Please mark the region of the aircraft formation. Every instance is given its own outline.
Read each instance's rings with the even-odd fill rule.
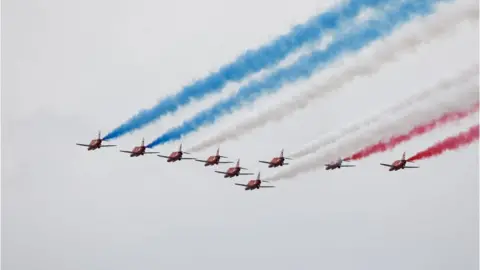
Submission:
[[[194,100],[200,100],[219,92],[230,82],[243,82],[234,94],[220,100],[198,112],[190,118],[182,120],[180,124],[169,128],[145,146],[143,138],[141,144],[130,150],[119,150],[133,158],[153,153],[169,162],[188,160],[203,163],[205,167],[236,162],[226,160],[219,152],[205,159],[199,159],[182,150],[182,147],[168,155],[146,150],[178,140],[202,128],[213,124],[222,117],[256,101],[261,96],[274,94],[288,85],[307,78],[341,59],[347,54],[359,53],[361,49],[373,46],[373,42],[382,41],[371,56],[354,61],[341,61],[355,64],[324,80],[321,86],[308,89],[286,101],[279,103],[264,111],[256,113],[236,124],[236,128],[218,132],[198,145],[194,151],[206,149],[243,135],[272,121],[281,119],[319,99],[326,98],[359,77],[367,78],[376,74],[386,64],[396,62],[401,54],[415,51],[418,46],[423,46],[425,41],[438,37],[450,28],[464,22],[478,23],[478,6],[474,1],[462,8],[442,8],[441,12],[435,8],[437,1],[400,1],[387,10],[378,5],[381,1],[360,0],[341,3],[341,7],[319,15],[300,27],[294,27],[291,31],[256,49],[251,50],[203,78],[184,86],[178,92],[158,101],[153,107],[140,110],[103,137],[98,136],[88,144],[77,144],[86,147],[89,151],[116,145],[103,145],[103,141],[109,141],[138,130],[190,104]],[[464,107],[473,100],[478,100],[478,63],[467,70],[463,70],[456,78],[444,80],[433,87],[424,89],[352,126],[347,126],[338,135],[355,132],[373,123],[378,125],[379,133],[391,136],[387,141],[356,140],[352,147],[358,148],[352,156],[337,159],[327,164],[316,163],[314,159],[289,165],[288,178],[318,167],[332,170],[356,166],[348,163],[394,147],[399,144],[412,139],[450,122],[457,121],[478,112],[478,102],[475,109],[455,111],[449,110]],[[446,138],[408,158],[403,154],[401,158],[391,163],[379,163],[391,172],[416,167],[408,163],[431,157],[470,144],[478,139],[478,126],[473,126],[468,130]],[[333,33],[326,46],[312,46],[292,63],[273,69],[282,61],[305,45],[323,43],[324,28]],[[423,19],[420,31],[395,39],[390,39],[391,34],[416,17]],[[226,179],[248,174],[237,159],[235,166],[224,171],[214,170]],[[259,160],[269,168],[288,166],[291,159],[284,157],[283,152],[269,161]],[[373,7],[378,8],[378,14],[360,21],[356,19],[365,8],[370,11]],[[259,174],[245,186],[247,190],[258,189],[262,186]],[[267,69],[266,75],[254,80],[246,80],[249,76]],[[398,115],[398,121],[383,121],[383,115]],[[390,134],[390,130],[409,130],[402,134]],[[281,173],[265,180],[280,179]],[[311,153],[323,147],[321,142]],[[440,94],[443,100],[431,99]],[[420,20],[415,22],[420,28]],[[431,118],[439,113],[437,118]],[[297,157],[293,152],[291,157]]]
[[[191,153],[182,150],[182,143],[177,150],[168,155],[160,155],[160,152],[156,152],[146,151],[146,147],[144,144],[144,140],[142,137],[141,145],[135,147],[130,151],[124,150],[120,150],[120,152],[130,154],[130,157],[135,157],[142,156],[146,154],[157,154],[158,157],[165,158],[169,162],[175,162],[183,160],[192,160],[203,163],[205,167],[223,164],[233,164],[233,161],[221,161],[222,158],[228,158],[228,157],[220,155],[220,149],[217,148],[215,155],[210,156],[206,159],[199,159],[192,157],[184,157],[184,154],[190,155]],[[241,175],[254,175],[254,173],[242,173],[241,170],[249,170],[246,168],[240,166],[240,159],[237,159],[235,166],[231,167],[224,171],[215,170],[216,173],[223,174],[224,178],[230,178],[237,177]],[[420,168],[417,166],[407,166],[408,161],[404,152],[400,160],[395,160],[392,164],[380,163],[383,166],[389,167],[389,171],[396,171],[409,168]],[[268,168],[272,168],[281,167],[289,164],[284,161],[293,159],[284,156],[284,150],[282,149],[279,156],[273,158],[269,161],[260,160],[257,162],[261,163],[268,164]],[[258,172],[257,177],[247,182],[247,184],[235,183],[235,185],[245,187],[245,190],[253,190],[263,188],[272,188],[275,186],[265,186],[261,184],[268,181],[260,180],[260,172]],[[98,133],[98,137],[91,140],[89,144],[76,143],[76,145],[86,147],[88,151],[91,151],[105,147],[114,147],[117,145],[103,145],[100,130]],[[326,170],[333,170],[348,167],[356,167],[352,164],[342,164],[349,161],[345,159],[339,158],[324,165]]]

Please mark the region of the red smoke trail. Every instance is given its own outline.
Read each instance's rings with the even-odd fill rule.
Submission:
[[[478,111],[479,107],[479,103],[476,103],[473,107],[467,110],[454,112],[449,112],[444,114],[438,118],[430,121],[429,122],[415,127],[405,134],[399,135],[392,137],[386,142],[382,141],[372,145],[368,146],[361,150],[346,158],[345,160],[358,160],[369,156],[374,153],[383,152],[392,149],[399,144],[409,140],[415,137],[426,133],[436,128],[437,126],[445,124],[452,121],[458,120],[464,118],[473,113]]]
[[[479,139],[479,126],[478,124],[468,129],[466,132],[462,132],[454,136],[449,137],[422,151],[409,158],[408,157],[408,161],[412,161],[424,159],[428,158],[442,154],[445,150],[454,150],[462,146],[467,145]]]

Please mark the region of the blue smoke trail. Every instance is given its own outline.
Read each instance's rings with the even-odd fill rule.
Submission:
[[[326,31],[335,29],[340,27],[341,22],[354,18],[366,7],[377,7],[392,0],[349,0],[340,6],[311,18],[305,24],[295,26],[290,32],[255,50],[247,51],[233,62],[222,67],[217,71],[212,73],[205,78],[184,87],[181,91],[174,95],[166,97],[153,107],[146,110],[142,110],[137,114],[106,135],[102,140],[108,140],[116,138],[134,130],[139,129],[152,122],[169,113],[173,113],[181,107],[186,105],[195,99],[200,99],[208,95],[219,91],[230,81],[239,81],[243,79],[247,76],[269,67],[273,66],[304,45],[313,42],[321,37]]]
[[[348,51],[356,51],[372,42],[389,34],[397,27],[406,22],[414,15],[420,14],[425,15],[431,13],[435,0],[410,0],[400,4],[397,9],[391,11],[387,11],[382,18],[367,21],[365,26],[357,28],[331,43],[325,50],[317,50],[306,56],[302,57],[295,63],[290,66],[280,69],[274,72],[261,81],[255,81],[243,87],[234,95],[224,100],[219,102],[210,108],[199,113],[191,119],[182,123],[182,125],[168,131],[146,146],[150,148],[174,140],[180,139],[185,135],[195,131],[200,127],[212,123],[218,118],[232,111],[248,102],[252,102],[262,94],[271,93],[276,91],[282,87],[285,83],[293,82],[299,79],[308,77],[318,68],[322,65],[326,65]]]

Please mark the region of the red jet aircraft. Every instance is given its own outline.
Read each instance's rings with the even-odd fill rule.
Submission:
[[[144,140],[142,137],[142,141],[140,146],[136,146],[131,150],[133,151],[120,150],[120,152],[129,153],[130,153],[130,157],[135,157],[140,156],[146,154],[156,154],[160,152],[145,152],[146,148],[144,145]]]
[[[251,190],[263,188],[272,188],[275,186],[262,186],[261,183],[264,182],[269,182],[267,181],[261,181],[260,178],[260,172],[259,172],[256,179],[252,180],[251,180],[246,184],[235,183],[235,185],[242,186],[246,187],[245,188],[245,190]]]
[[[417,166],[406,166],[406,162],[412,162],[405,159],[405,158],[405,152],[404,152],[401,160],[397,160],[392,163],[391,165],[382,163],[379,164],[385,166],[390,167],[389,171],[396,171],[401,169],[410,168],[420,168]]]
[[[342,167],[355,167],[355,165],[342,165],[342,162],[348,160],[344,160],[340,158],[336,161],[333,161],[328,164],[325,164],[326,168],[324,169],[328,170],[339,169]]]
[[[240,173],[241,168],[242,169],[247,170],[247,168],[240,167],[240,159],[238,159],[238,160],[235,167],[233,167],[229,168],[226,172],[218,171],[214,171],[217,173],[219,173],[224,174],[224,178],[231,178],[235,176],[244,175],[253,175],[253,173]]]
[[[196,158],[187,158],[183,157],[183,154],[190,154],[190,153],[182,151],[182,144],[180,144],[178,151],[174,152],[173,152],[168,156],[161,155],[157,155],[157,156],[165,158],[167,158],[167,162],[173,162],[183,160],[187,160],[194,159]]]
[[[218,148],[215,156],[211,156],[206,160],[194,159],[199,162],[204,162],[204,166],[211,166],[220,164],[224,164],[233,163],[232,161],[226,161],[222,162],[221,163],[220,158],[227,158],[227,157],[219,155],[219,148]]]
[[[101,133],[99,130],[98,134],[98,138],[91,140],[90,144],[84,144],[76,143],[76,145],[87,147],[88,147],[87,150],[89,151],[101,148],[102,147],[113,147],[117,145],[102,145]]]
[[[288,163],[284,163],[285,160],[291,160],[291,158],[287,158],[283,156],[283,154],[284,150],[282,149],[279,157],[274,157],[270,162],[266,161],[259,161],[260,163],[264,163],[269,164],[268,166],[269,168],[274,167],[282,166],[284,165],[288,165]]]

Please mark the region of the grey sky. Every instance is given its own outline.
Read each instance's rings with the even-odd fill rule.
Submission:
[[[421,163],[422,169],[392,173],[377,165],[400,157],[401,152],[414,153],[466,127],[472,121],[449,126],[400,146],[390,153],[382,153],[356,163],[358,167],[328,172],[322,170],[277,183],[275,189],[246,192],[232,182],[246,182],[249,177],[227,180],[201,164],[187,161],[171,164],[155,156],[131,158],[118,152],[138,144],[143,136],[149,141],[201,108],[207,101],[199,103],[142,130],[114,141],[120,147],[91,152],[76,146],[75,142],[89,142],[99,129],[106,133],[138,110],[152,105],[160,98],[176,91],[182,86],[231,60],[245,48],[254,48],[330,5],[335,1],[227,1],[149,1],[7,1],[2,4],[2,269],[277,269],[435,269],[478,269],[478,144]],[[224,156],[242,159],[243,166],[266,175],[270,170],[255,161],[277,155],[281,148],[292,151],[325,132],[342,126],[378,109],[378,103],[391,103],[433,84],[442,78],[478,61],[478,27],[460,24],[453,34],[430,43],[386,66],[374,77],[357,79],[335,95],[312,103],[307,109],[221,146]],[[319,74],[311,80],[287,87],[273,99],[265,98],[254,104],[256,110],[320,83],[324,75]],[[244,109],[185,139],[186,146],[244,117]],[[167,154],[176,149],[178,143],[156,148]],[[195,156],[203,157],[216,151],[210,149]]]

